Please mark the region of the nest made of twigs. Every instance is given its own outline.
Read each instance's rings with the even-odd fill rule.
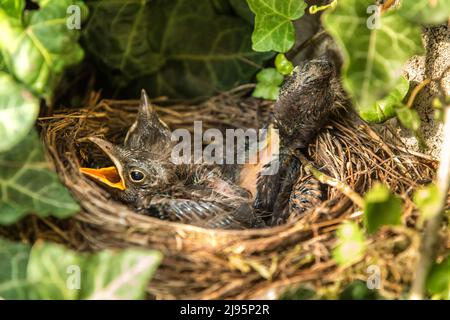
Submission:
[[[359,219],[361,209],[335,187],[328,187],[326,201],[297,220],[274,228],[237,231],[213,230],[161,220],[137,214],[124,205],[113,200],[108,192],[93,181],[79,173],[79,166],[104,160],[104,156],[85,139],[91,136],[101,136],[113,142],[121,142],[127,129],[135,119],[139,101],[99,100],[98,95],[94,95],[86,108],[61,110],[51,117],[41,118],[42,135],[48,153],[61,179],[82,206],[82,211],[72,218],[60,240],[79,250],[91,250],[137,246],[160,250],[165,258],[147,289],[150,295],[159,299],[269,298],[287,285],[309,282],[317,288],[324,288],[329,284],[344,283],[364,276],[363,267],[376,260],[383,270],[382,290],[388,296],[397,297],[403,292],[399,283],[408,283],[412,276],[411,268],[418,242],[407,228],[390,228],[377,234],[362,261],[350,271],[337,266],[330,255],[335,242],[335,229],[344,219]],[[332,177],[347,184],[353,191],[362,194],[376,181],[381,181],[405,199],[406,207],[404,218],[408,224],[414,224],[415,217],[410,197],[417,184],[429,182],[434,173],[436,164],[430,157],[410,153],[401,146],[385,142],[375,131],[349,112],[329,123],[310,146],[308,155],[314,165]],[[246,87],[222,94],[199,105],[176,104],[157,108],[159,115],[173,129],[182,127],[192,129],[194,120],[203,120],[203,128],[261,128],[271,107],[271,103],[248,97]]]

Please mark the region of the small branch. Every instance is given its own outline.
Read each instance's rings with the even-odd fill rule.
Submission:
[[[436,210],[427,221],[421,242],[420,255],[416,267],[415,276],[409,298],[414,300],[423,299],[426,295],[426,282],[429,271],[435,260],[439,243],[439,230],[442,226],[450,185],[450,106],[445,107],[445,123],[443,133],[443,142],[441,151],[440,162],[437,174],[437,184],[439,191],[439,205]]]
[[[314,176],[318,180],[322,183],[328,185],[337,189],[349,198],[358,206],[361,208],[364,206],[364,202],[363,198],[350,187],[350,186],[343,182],[329,176],[320,171],[316,168],[300,153],[296,152],[297,157],[299,158],[301,162],[304,166],[306,171]]]
[[[426,85],[430,83],[430,79],[425,79],[414,88],[407,102],[406,106],[409,108],[411,108],[414,102],[417,95]]]

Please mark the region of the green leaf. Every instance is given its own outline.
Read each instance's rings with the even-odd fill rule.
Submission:
[[[145,295],[145,289],[150,279],[154,273],[162,258],[160,253],[152,250],[130,249],[119,251],[106,250],[93,254],[84,254],[69,250],[59,245],[48,243],[37,243],[32,249],[28,266],[28,280],[34,284],[30,291],[30,298],[35,299],[115,299],[142,299]]]
[[[67,66],[78,63],[83,57],[83,51],[77,42],[80,34],[79,30],[69,30],[66,24],[68,6],[74,4],[81,7],[84,19],[88,13],[82,1],[62,0],[38,0],[39,9],[30,11],[25,19],[17,19],[15,11],[8,7],[0,6],[0,48],[8,71],[18,80],[24,84],[35,93],[50,99],[53,90],[62,73]]]
[[[82,291],[81,299],[143,299],[145,296],[145,290],[148,283],[160,263],[162,256],[159,252],[139,249],[129,249],[121,252],[103,251],[93,256],[87,261],[86,266],[90,271],[82,281],[86,284]],[[110,266],[105,269],[105,265]]]
[[[377,290],[372,290],[368,288],[366,282],[360,280],[356,280],[349,284],[339,295],[339,300],[380,300],[383,298],[379,294]]]
[[[252,94],[254,97],[272,100],[276,100],[278,97],[280,89],[280,85],[281,85],[284,79],[283,75],[278,72],[275,68],[265,68],[258,73],[256,77],[257,81],[257,84]]]
[[[26,269],[30,251],[30,246],[18,243],[14,243],[0,238],[0,299],[28,299],[28,294],[29,284],[26,278]]]
[[[290,75],[292,72],[294,68],[293,64],[288,60],[284,54],[281,53],[277,55],[275,59],[275,66],[278,72],[282,74],[283,75]]]
[[[401,104],[409,89],[409,82],[403,77],[401,77],[398,84],[396,86],[387,96],[375,102],[371,108],[364,108],[360,110],[360,115],[362,119],[371,123],[380,123],[396,115],[397,110],[396,107]]]
[[[154,273],[162,258],[161,254],[156,251],[130,248],[116,251],[108,250],[90,254],[75,252],[57,244],[40,242],[36,243],[32,248],[28,245],[8,241],[0,238],[0,298],[8,299],[144,299],[147,284]]]
[[[438,24],[446,22],[450,16],[450,0],[404,0],[400,2],[400,6],[399,14],[410,20],[414,23],[427,24]]]
[[[430,218],[439,213],[440,207],[440,190],[436,184],[431,184],[418,189],[414,194],[413,200],[417,207],[420,211],[422,219],[425,220]]]
[[[79,210],[77,203],[73,200],[65,187],[61,185],[56,174],[50,170],[43,153],[42,147],[35,131],[33,129],[22,142],[9,151],[0,154],[0,224],[10,224],[14,223],[28,213],[34,213],[43,217],[50,215],[61,218],[65,218],[70,216]]]
[[[344,63],[342,71],[344,86],[352,98],[355,106],[360,114],[378,115],[377,102],[389,95],[399,83],[404,64],[412,55],[422,53],[421,30],[420,26],[399,15],[396,10],[390,10],[381,15],[378,25],[373,22],[377,20],[375,12],[367,13],[369,8],[373,4],[373,0],[341,0],[335,10],[327,10],[323,16],[323,23],[325,28],[334,38],[342,50],[344,57]],[[376,122],[380,121],[379,117],[375,116]]]
[[[438,295],[441,298],[446,300],[450,299],[450,255],[445,260],[438,264],[435,264],[431,269],[428,275],[427,282],[427,288],[430,293],[434,295]]]
[[[251,10],[255,13],[255,28],[252,36],[253,48],[256,51],[275,51],[284,53],[291,49],[295,42],[295,30],[292,21],[298,19],[302,16],[307,5],[303,0],[286,0],[282,1],[276,0],[247,0]]]
[[[21,19],[25,5],[25,1],[23,0],[0,0],[0,8],[4,10],[10,16],[16,19]]]
[[[365,194],[364,219],[364,224],[368,233],[373,233],[378,230],[381,226],[388,225],[397,225],[401,224],[402,201],[398,196],[391,194],[389,188],[381,183],[377,183]]]
[[[418,131],[420,129],[421,121],[420,116],[416,110],[408,107],[404,105],[400,105],[395,109],[397,116],[397,117],[402,125],[406,128],[414,131]]]
[[[104,72],[112,82],[113,87],[119,86],[123,91],[135,94],[144,88],[154,95],[167,95],[171,97],[205,97],[250,80],[258,69],[258,65],[272,55],[257,53],[251,49],[251,25],[239,17],[217,12],[210,0],[135,1],[119,0],[112,2],[108,0],[88,1],[92,13],[84,35],[84,42],[87,49],[104,67]]]
[[[361,259],[365,252],[366,248],[365,238],[363,232],[356,223],[352,222],[346,222],[338,227],[337,234],[338,244],[333,250],[332,254],[334,259],[339,265],[343,266],[350,265],[356,262]]]
[[[11,149],[27,135],[33,126],[39,111],[39,100],[32,95],[27,89],[20,85],[8,74],[0,71],[0,153]]]

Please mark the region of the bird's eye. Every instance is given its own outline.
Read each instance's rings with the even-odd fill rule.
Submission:
[[[130,177],[133,182],[141,182],[145,177],[144,173],[138,170],[132,170],[130,173]]]

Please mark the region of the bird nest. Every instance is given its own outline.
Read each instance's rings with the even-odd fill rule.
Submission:
[[[335,231],[341,222],[347,219],[359,220],[361,216],[360,208],[351,201],[352,193],[363,194],[376,181],[382,181],[405,199],[406,207],[403,218],[410,227],[416,219],[410,197],[417,184],[429,182],[435,171],[436,163],[429,157],[408,152],[400,143],[389,143],[369,126],[350,113],[342,114],[331,121],[310,146],[307,155],[313,165],[329,176],[325,200],[318,206],[297,219],[273,228],[241,230],[215,230],[177,223],[137,214],[124,204],[114,201],[106,190],[79,172],[79,167],[104,161],[106,157],[87,141],[87,137],[99,136],[113,142],[122,142],[126,132],[135,119],[139,101],[100,100],[98,94],[94,94],[85,108],[60,110],[52,116],[40,119],[41,132],[48,155],[61,179],[81,205],[81,211],[67,221],[56,224],[54,220],[44,219],[46,227],[36,225],[38,237],[52,239],[82,251],[136,246],[160,250],[164,255],[163,262],[148,287],[149,297],[160,299],[184,299],[267,298],[274,297],[286,286],[306,283],[325,293],[330,287],[342,286],[355,279],[366,279],[366,266],[375,263],[382,269],[382,290],[387,297],[399,297],[402,293],[402,283],[410,283],[412,276],[411,269],[417,248],[417,236],[407,227],[384,228],[370,239],[366,254],[359,262],[345,268],[338,266],[333,259],[331,252],[336,243]],[[261,128],[271,109],[272,103],[248,97],[248,86],[219,95],[199,105],[178,104],[163,106],[164,100],[154,100],[158,114],[172,129],[183,128],[192,129],[194,120],[203,120],[203,128]]]

